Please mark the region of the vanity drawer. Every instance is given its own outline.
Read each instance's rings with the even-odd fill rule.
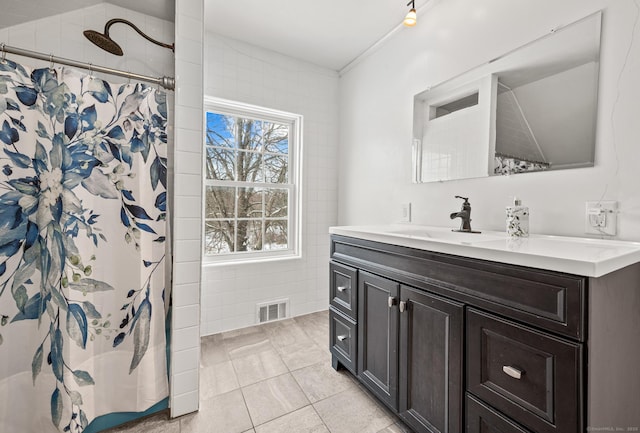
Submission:
[[[330,262],[330,304],[354,320],[357,320],[357,270],[353,268],[333,262]]]
[[[581,433],[582,408],[581,391],[582,365],[582,348],[581,344],[558,338],[470,308],[467,312],[466,338],[467,352],[467,390],[524,426],[538,433]]]
[[[345,316],[331,307],[330,310],[330,349],[333,355],[339,360],[341,364],[355,375],[356,373],[356,359],[357,337],[356,324],[349,318]]]
[[[469,394],[467,394],[466,401],[466,433],[532,433],[518,425],[484,404]]]

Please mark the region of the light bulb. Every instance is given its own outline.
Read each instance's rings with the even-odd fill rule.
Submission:
[[[403,24],[408,27],[412,27],[416,25],[417,19],[416,9],[412,8],[407,14],[404,19]]]

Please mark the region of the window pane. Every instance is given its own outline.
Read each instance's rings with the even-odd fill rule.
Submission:
[[[237,220],[237,251],[262,251],[262,220]]]
[[[263,130],[262,132],[263,125],[262,121],[253,120],[251,124],[251,141],[252,145],[251,148],[257,151],[262,151],[263,143]]]
[[[265,210],[265,215],[267,218],[276,217],[288,217],[288,190],[284,189],[273,189],[269,188],[264,190]]]
[[[237,214],[238,218],[262,218],[262,212],[263,190],[256,188],[238,188],[238,207]]]
[[[226,220],[222,221],[205,221],[204,250],[205,254],[211,254],[228,253],[234,251],[235,231],[233,220]]]
[[[238,160],[237,164],[238,170],[238,176],[237,180],[251,182],[263,182],[264,178],[263,171],[261,164],[262,158],[260,154],[251,152],[239,151],[238,154]]]
[[[238,118],[239,135],[238,146],[240,149],[247,150],[261,151],[262,147],[262,122],[257,120],[241,118]]]
[[[289,146],[288,138],[289,136],[289,126],[285,125],[268,122],[264,122],[264,134],[265,150],[266,152],[287,154]]]
[[[265,221],[265,233],[264,250],[275,250],[288,248],[288,225],[286,220],[279,221]]]
[[[271,183],[288,183],[288,156],[284,155],[264,155],[264,171],[265,181]]]
[[[296,237],[289,239],[289,227],[297,227],[297,206],[293,206],[297,196],[297,130],[300,117],[274,111],[267,111],[242,104],[234,106],[229,102],[219,104],[213,101],[205,101],[206,118],[205,122],[206,134],[204,146],[205,167],[203,178],[205,233],[205,255],[237,255],[243,259],[283,254],[296,248],[297,241]],[[222,114],[227,110],[236,114]],[[250,252],[265,254],[243,254]]]
[[[237,152],[233,151],[205,146],[206,156],[206,175],[208,180],[235,180],[235,161]]]
[[[235,214],[235,187],[221,187],[207,186],[205,192],[205,218],[234,218]]]
[[[206,144],[211,146],[230,147],[236,147],[235,126],[236,122],[234,117],[215,113],[207,112],[206,121],[207,134],[206,135]]]

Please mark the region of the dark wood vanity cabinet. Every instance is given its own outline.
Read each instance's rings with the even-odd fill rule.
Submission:
[[[361,382],[384,403],[398,413],[417,432],[462,432],[462,378],[463,304],[403,285],[391,280],[361,270],[358,274],[358,342],[357,375]]]
[[[586,279],[581,277],[465,258],[333,235],[331,255],[331,349],[334,368],[345,366],[378,398],[394,411],[417,433],[457,433],[465,431],[481,433],[582,433],[585,427],[584,392]],[[358,305],[347,315],[337,292],[337,283],[352,288],[357,280],[357,292],[350,292],[349,303]],[[344,342],[348,340],[354,349],[345,350]]]

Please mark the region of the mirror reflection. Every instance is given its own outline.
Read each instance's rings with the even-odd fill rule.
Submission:
[[[594,166],[600,40],[601,11],[586,18],[557,30],[522,47],[415,96],[413,137],[414,181],[427,182]]]

